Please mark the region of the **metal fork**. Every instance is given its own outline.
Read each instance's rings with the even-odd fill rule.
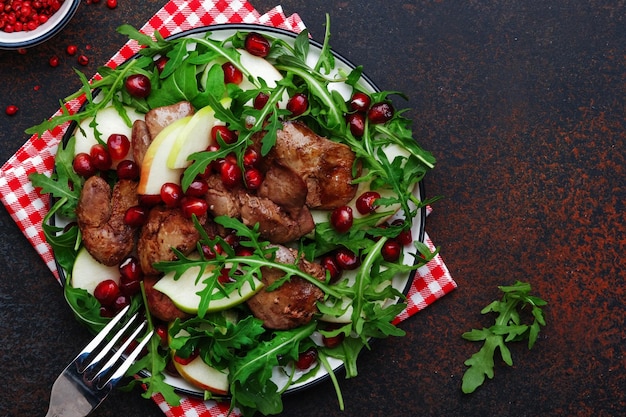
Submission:
[[[147,324],[145,320],[137,325],[140,313],[135,313],[121,329],[113,334],[113,330],[127,313],[129,307],[125,307],[103,329],[76,357],[64,370],[52,386],[50,404],[46,417],[83,417],[87,415],[101,403],[123,376],[151,338],[154,330],[149,331],[136,346],[129,351],[129,347],[145,328]],[[117,344],[121,338],[124,342],[116,349]],[[111,340],[106,343],[106,339],[112,333]],[[104,347],[100,346],[105,343]]]

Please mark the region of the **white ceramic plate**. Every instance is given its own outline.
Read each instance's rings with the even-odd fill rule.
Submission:
[[[227,24],[200,28],[177,34],[172,38],[191,37],[200,37],[211,31],[212,39],[226,39],[237,31],[253,31],[282,39],[293,44],[296,35],[291,32],[265,26],[245,24]],[[325,368],[320,366],[315,374],[298,383],[292,383],[286,391],[288,393],[300,390],[325,380],[329,375]],[[182,393],[203,397],[204,392],[181,378],[167,375],[165,381]],[[424,233],[425,210],[421,209],[419,213],[415,218],[412,227],[412,236],[423,242]],[[406,293],[412,281],[414,273],[395,276],[392,284],[394,288],[400,292]],[[280,390],[289,382],[288,376],[294,370],[290,368],[276,368],[272,378]],[[336,70],[341,69],[349,71],[356,67],[339,54],[334,53],[336,61]],[[310,64],[314,65],[319,55],[322,45],[312,40],[309,55]],[[372,92],[380,91],[374,83],[365,76],[361,76],[360,85],[365,91]],[[350,99],[351,87],[341,83],[334,83],[333,87],[347,100]],[[417,251],[414,246],[410,245],[404,247],[404,262],[412,262]],[[344,364],[339,359],[328,358],[334,372],[340,371]],[[420,200],[423,195],[423,185],[420,181],[413,191],[414,195]],[[292,381],[296,381],[303,375],[303,371],[296,371]],[[313,339],[320,345],[322,337],[318,334],[314,334]],[[399,300],[389,300],[389,303],[397,303]],[[70,138],[67,133],[65,139]],[[400,212],[397,216],[401,216]]]

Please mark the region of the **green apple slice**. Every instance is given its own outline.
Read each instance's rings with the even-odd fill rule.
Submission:
[[[168,296],[179,309],[190,314],[197,314],[201,298],[198,294],[202,290],[207,286],[202,282],[213,274],[212,270],[205,270],[200,278],[198,278],[200,267],[189,267],[177,280],[174,272],[167,273],[154,285],[154,289],[159,291]],[[255,294],[263,287],[263,283],[255,277],[253,286],[248,280],[243,284],[239,291],[235,291],[227,297],[215,299],[210,301],[207,311],[211,312],[224,310],[244,302]],[[219,290],[215,289],[213,294],[218,294]]]
[[[189,122],[193,116],[188,116],[177,120],[165,127],[154,139],[148,148],[144,157],[141,167],[140,177],[137,194],[150,195],[160,194],[160,190],[162,185],[169,182],[173,183],[180,184],[180,177],[185,169],[173,169],[166,166],[167,160],[179,134]]]
[[[93,295],[95,288],[101,282],[110,279],[119,284],[119,270],[117,266],[106,266],[98,261],[89,253],[85,247],[82,247],[77,254],[72,270],[71,277],[71,287],[83,289]]]
[[[215,110],[210,106],[206,106],[195,113],[186,125],[180,132],[173,145],[167,160],[167,167],[171,169],[177,169],[186,168],[191,162],[187,158],[194,153],[206,150],[213,142],[211,135],[212,128],[217,124],[225,124],[215,117]],[[221,105],[225,108],[229,108],[232,100],[228,98],[221,99]]]

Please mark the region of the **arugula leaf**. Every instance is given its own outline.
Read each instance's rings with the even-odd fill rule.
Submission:
[[[508,342],[528,339],[528,348],[531,349],[536,341],[541,326],[545,326],[545,321],[541,307],[545,306],[547,302],[535,296],[530,295],[531,288],[530,284],[517,281],[514,285],[498,287],[504,294],[501,300],[497,300],[491,303],[482,310],[482,314],[493,312],[498,314],[494,325],[488,328],[474,329],[461,335],[464,339],[472,341],[484,341],[482,348],[463,363],[469,367],[463,375],[462,384],[462,391],[467,394],[473,392],[484,383],[486,377],[492,379],[494,375],[494,358],[496,349],[499,349],[502,360],[509,366],[513,365],[511,354],[506,344]],[[526,307],[530,305],[533,322],[529,325],[522,323],[520,312]]]

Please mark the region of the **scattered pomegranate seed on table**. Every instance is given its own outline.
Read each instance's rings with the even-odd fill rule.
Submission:
[[[49,58],[49,65],[52,67],[57,67],[59,64],[59,60],[58,56],[55,55]]]
[[[8,105],[5,110],[5,113],[10,116],[12,116],[16,114],[18,112],[19,108],[15,105]]]
[[[117,0],[107,0],[107,6],[109,9],[113,9],[117,7]]]
[[[78,51],[78,47],[75,45],[71,44],[66,47],[66,53],[71,56],[75,55]]]
[[[82,54],[78,56],[77,61],[80,65],[85,66],[89,64],[89,59],[86,55]]]

